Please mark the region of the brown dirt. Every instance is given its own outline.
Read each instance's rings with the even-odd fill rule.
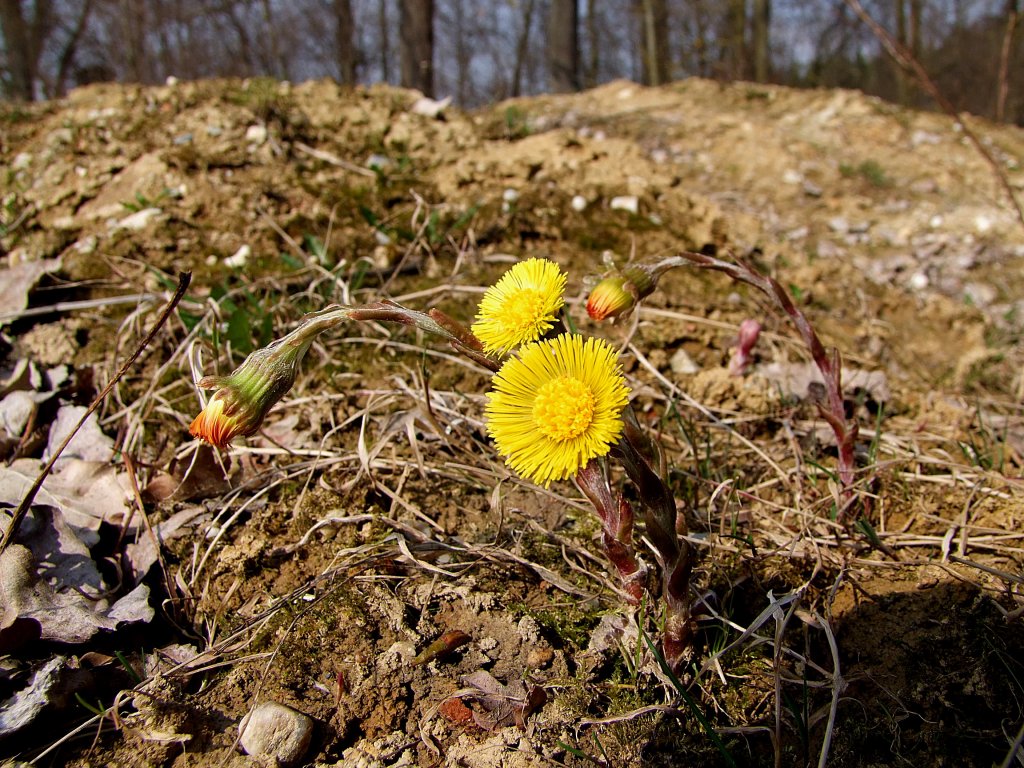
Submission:
[[[204,372],[229,371],[247,351],[328,302],[393,297],[418,310],[435,305],[466,321],[481,291],[515,258],[551,257],[569,272],[571,311],[583,330],[633,345],[624,357],[638,409],[663,438],[680,503],[687,503],[698,556],[693,591],[725,619],[704,612],[687,678],[696,707],[720,731],[721,751],[659,673],[641,644],[594,649],[595,629],[624,614],[654,632],[652,616],[628,613],[613,592],[592,515],[567,482],[542,492],[512,477],[493,454],[480,423],[486,375],[409,330],[372,326],[350,328],[315,345],[294,390],[255,437],[240,443],[222,468],[205,456],[206,478],[147,508],[154,523],[194,504],[204,508],[193,530],[167,544],[167,566],[179,589],[152,635],[113,642],[134,659],[174,641],[211,653],[200,663],[168,671],[104,733],[68,740],[48,765],[252,765],[234,746],[238,722],[257,698],[289,703],[317,721],[310,765],[727,765],[818,764],[834,689],[839,691],[829,765],[993,765],[1004,760],[1024,721],[1021,624],[1021,424],[1024,231],[987,166],[946,116],[907,111],[849,91],[807,91],[691,80],[653,90],[620,81],[579,95],[535,98],[437,120],[410,113],[415,94],[386,88],[346,91],[330,83],[208,82],[153,88],[91,86],[59,102],[0,111],[4,248],[8,264],[60,256],[63,268],[32,294],[32,305],[166,290],[179,270],[193,270],[193,283],[176,319],[108,403],[102,423],[141,467],[143,487],[165,470],[180,479],[193,448],[186,427],[197,407],[184,344],[193,327],[205,352]],[[685,247],[749,257],[789,287],[826,342],[840,348],[848,367],[883,375],[885,394],[860,389],[849,406],[861,425],[859,488],[872,499],[868,516],[845,532],[833,525],[835,446],[804,391],[787,392],[770,369],[807,359],[786,320],[721,275],[679,269],[667,275],[633,325],[596,326],[579,305],[607,250],[620,259],[662,256]],[[7,327],[13,352],[47,366],[63,360],[108,378],[154,314],[113,306],[22,319]],[[548,700],[525,724],[483,731],[452,701],[467,674],[484,669],[503,683],[526,679],[545,688]],[[1024,131],[969,119],[1019,192],[1024,186]],[[773,654],[775,620],[695,677],[705,657],[732,641],[778,596],[803,592]],[[739,321],[751,315],[766,324],[753,374],[741,380],[724,374]],[[450,629],[473,638],[451,655],[419,665],[412,658]],[[53,728],[14,745],[30,755],[53,740]],[[611,208],[612,198],[636,195],[639,215]],[[72,707],[52,722],[69,731],[83,710]],[[699,370],[672,367],[682,349]],[[837,641],[838,682],[826,624]],[[669,702],[679,711],[638,710]]]

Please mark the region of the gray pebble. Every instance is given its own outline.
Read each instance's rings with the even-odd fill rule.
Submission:
[[[312,737],[314,722],[310,717],[287,706],[274,702],[262,702],[241,723],[241,733],[240,744],[247,754],[271,757],[281,766],[287,767],[298,764],[306,754]]]

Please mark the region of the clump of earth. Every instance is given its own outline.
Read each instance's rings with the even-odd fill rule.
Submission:
[[[120,561],[125,544],[110,521],[99,524],[91,555],[127,567],[116,591],[147,584],[155,618],[101,633],[79,646],[35,644],[8,650],[0,695],[15,697],[53,656],[68,656],[91,682],[4,740],[4,751],[33,758],[97,711],[102,715],[42,758],[63,765],[252,765],[275,757],[243,755],[239,727],[257,702],[274,702],[309,718],[310,732],[294,763],[321,766],[815,764],[824,750],[832,766],[999,764],[1021,744],[1021,425],[1024,226],[992,166],[948,116],[902,109],[852,91],[808,91],[692,79],[656,89],[618,81],[584,93],[515,100],[472,112],[426,107],[415,93],[384,87],[347,90],[329,82],[213,81],[158,87],[88,86],[57,102],[2,108],[2,243],[9,275],[31,275],[4,294],[4,394],[42,391],[43,373],[66,367],[32,421],[4,434],[5,460],[41,461],[59,403],[87,405],[143,336],[184,270],[192,281],[175,314],[101,408],[95,432],[112,442],[100,465],[123,478],[127,456],[137,480],[122,487],[140,519],[122,523],[135,546],[156,526],[160,554]],[[482,421],[487,372],[414,329],[374,324],[345,326],[314,344],[295,386],[256,434],[222,453],[196,444],[186,428],[201,406],[193,383],[201,374],[226,374],[246,356],[326,305],[390,299],[471,322],[480,294],[513,262],[534,256],[552,259],[569,275],[567,310],[577,327],[620,347],[636,411],[665,448],[668,481],[687,520],[696,560],[691,592],[698,629],[689,663],[675,679],[660,668],[644,638],[658,636],[657,602],[631,610],[618,595],[593,513],[571,482],[540,490],[516,477],[494,453]],[[611,263],[662,258],[686,249],[746,260],[778,279],[844,364],[848,417],[859,424],[856,519],[841,520],[834,437],[815,406],[816,374],[792,326],[758,294],[710,271],[673,269],[632,317],[599,325],[582,310],[587,292]],[[1024,131],[964,117],[1016,194],[1024,187]],[[764,325],[751,367],[740,377],[728,370],[739,323],[750,317]],[[442,637],[460,639],[448,651],[422,655]],[[639,527],[638,549],[657,570]]]

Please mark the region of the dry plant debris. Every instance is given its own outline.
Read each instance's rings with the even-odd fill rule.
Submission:
[[[184,269],[194,281],[167,325],[104,401],[88,434],[44,482],[18,541],[4,552],[1,751],[44,765],[249,765],[236,748],[239,723],[257,702],[276,702],[316,722],[306,760],[315,765],[788,765],[1012,765],[1024,740],[1022,544],[1024,232],[995,194],[992,176],[944,116],[907,112],[849,92],[802,92],[690,81],[649,90],[621,82],[576,95],[520,100],[476,113],[417,114],[414,94],[382,88],[344,92],[329,83],[181,83],[163,88],[87,87],[61,102],[3,114],[2,162],[21,156],[1,194],[19,227],[2,232],[0,375],[0,508],[13,512],[60,437],[59,414],[79,415],[146,334]],[[607,516],[595,518],[588,497],[566,480],[538,488],[508,470],[487,434],[486,395],[495,361],[463,335],[486,291],[514,264],[537,257],[568,276],[562,316],[617,351],[639,431],[633,474],[661,477],[669,491],[652,517],[609,459]],[[226,376],[251,353],[333,305],[376,309],[311,341],[282,402],[242,426],[230,451],[214,451],[190,438],[200,373]],[[799,337],[766,298],[719,275],[679,266],[614,326],[587,318],[586,297],[611,266],[650,262],[688,252],[724,261],[733,253],[777,281],[823,342],[842,351],[842,389],[819,386]],[[666,625],[664,573],[686,572],[688,652],[674,669],[657,649]],[[970,122],[1019,186],[1024,140],[1019,129]],[[859,427],[838,471],[843,438],[816,409],[821,396],[842,394],[829,413]],[[623,303],[623,282],[599,306],[605,317]],[[627,540],[618,492],[636,514]],[[57,568],[72,561],[90,576],[82,583]],[[740,340],[747,320],[761,325],[754,342]],[[508,136],[509,109],[529,130]],[[396,305],[416,314],[395,325]]]

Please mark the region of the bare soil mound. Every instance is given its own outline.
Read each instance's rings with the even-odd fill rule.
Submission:
[[[469,114],[420,102],[416,93],[381,87],[345,91],[331,82],[213,81],[148,88],[91,85],[58,102],[1,108],[0,121],[3,365],[0,394],[1,504],[17,505],[13,475],[32,478],[53,448],[63,409],[88,404],[147,331],[183,270],[193,274],[187,295],[145,354],[105,401],[91,437],[57,474],[88,478],[51,504],[94,517],[78,556],[97,564],[110,604],[145,584],[153,614],[125,620],[105,606],[95,635],[78,643],[25,637],[20,593],[5,591],[0,692],[7,712],[31,712],[16,728],[0,713],[0,752],[47,765],[254,765],[238,748],[239,723],[257,701],[278,701],[313,718],[312,736],[296,763],[327,766],[726,765],[1007,765],[1024,755],[1024,643],[1021,631],[1024,228],[990,165],[946,116],[904,110],[852,91],[809,91],[693,80],[653,89],[619,81],[581,94],[515,100]],[[324,306],[390,300],[471,322],[480,296],[510,264],[533,255],[552,259],[568,274],[567,313],[576,327],[620,347],[637,414],[665,448],[667,475],[696,557],[691,593],[697,629],[688,666],[672,677],[652,652],[662,618],[657,604],[625,605],[600,543],[600,526],[579,490],[566,481],[542,490],[514,475],[494,452],[482,420],[489,372],[413,328],[355,322],[316,341],[293,388],[256,434],[219,453],[189,437],[199,374],[227,374],[247,355]],[[844,363],[848,417],[858,423],[856,513],[844,518],[833,435],[815,407],[814,369],[792,326],[757,294],[716,273],[675,268],[630,319],[610,326],[587,319],[582,302],[608,263],[664,257],[684,249],[746,259],[777,278]],[[1018,195],[1024,187],[1024,131],[966,118]],[[740,322],[749,317],[765,326],[751,368],[741,377],[727,370]],[[118,511],[76,502],[109,474]],[[641,525],[636,538],[643,559],[657,566]],[[422,654],[440,636],[459,647]]]

